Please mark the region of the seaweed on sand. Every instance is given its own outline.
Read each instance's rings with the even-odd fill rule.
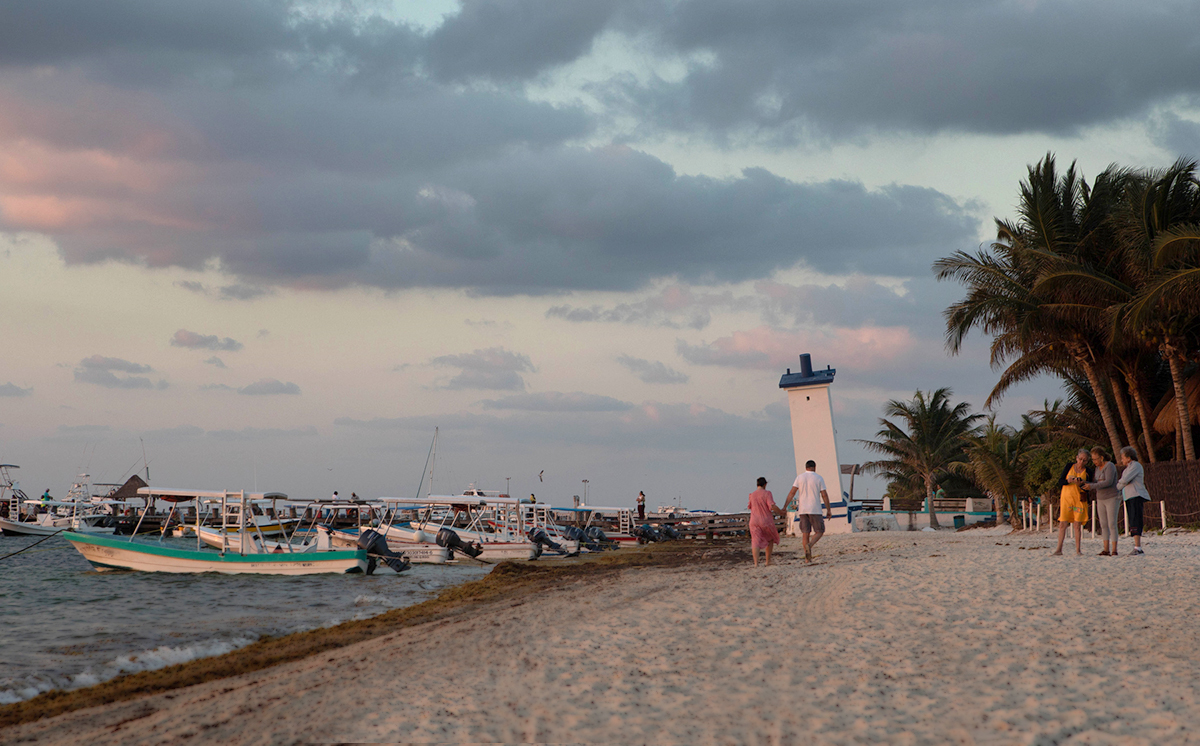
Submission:
[[[199,659],[159,669],[123,675],[90,687],[67,691],[51,691],[27,700],[0,707],[0,729],[90,707],[133,699],[253,672],[382,636],[414,626],[477,611],[479,606],[498,601],[509,602],[560,586],[569,581],[592,581],[610,577],[633,568],[723,565],[748,561],[749,556],[742,542],[715,545],[674,542],[565,561],[530,563],[505,562],[496,566],[487,576],[445,590],[434,598],[412,606],[389,611],[367,619],[276,637],[265,637],[245,647],[217,656]]]

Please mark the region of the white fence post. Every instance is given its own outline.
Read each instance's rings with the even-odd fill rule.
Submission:
[[[1165,505],[1165,500],[1160,501],[1161,527],[1164,531],[1167,527],[1167,513]]]

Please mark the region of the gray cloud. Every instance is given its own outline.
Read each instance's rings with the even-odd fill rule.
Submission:
[[[224,369],[227,367],[224,363],[220,358],[216,356],[211,357],[206,359],[204,363],[212,365],[218,368]]]
[[[206,384],[199,386],[200,390],[210,391],[208,390],[217,391],[236,391],[236,388],[222,383],[217,383],[213,384]]]
[[[269,295],[273,292],[270,288],[265,288],[259,286],[239,283],[221,287],[219,292],[222,299],[227,300],[235,300],[246,301]]]
[[[0,397],[24,397],[30,395],[34,389],[30,388],[23,388],[9,382],[0,385]]]
[[[704,52],[709,61],[693,65],[681,81],[629,86],[622,92],[640,111],[678,129],[699,126],[721,134],[740,128],[775,131],[815,127],[832,137],[879,129],[956,130],[992,133],[1065,132],[1142,112],[1154,102],[1198,93],[1197,79],[1189,72],[1200,65],[1200,53],[1186,24],[1171,23],[1171,18],[1194,17],[1200,8],[1193,0],[1132,5],[1113,1],[1081,5],[1065,2],[1021,3],[933,0],[911,3],[867,2],[832,6],[776,0],[749,5],[733,0],[699,0],[665,6],[651,23],[662,45],[681,54]],[[1116,56],[1096,52],[1105,49],[1124,49]]]
[[[314,426],[287,429],[275,428],[244,428],[240,430],[220,430],[207,432],[207,437],[223,441],[256,441],[283,438],[305,438],[315,436],[319,434]]]
[[[251,300],[280,284],[320,289],[356,285],[387,288],[460,287],[491,294],[554,293],[574,289],[632,290],[666,277],[696,283],[754,280],[799,263],[829,273],[924,274],[932,258],[978,241],[978,210],[931,189],[896,184],[874,189],[853,181],[795,182],[757,168],[725,180],[679,174],[658,158],[623,147],[572,147],[622,121],[635,121],[640,136],[664,129],[729,141],[747,134],[766,139],[868,137],[892,131],[1062,132],[1144,112],[1150,105],[1195,96],[1198,54],[1188,25],[1170,21],[1195,15],[1196,0],[1133,5],[1105,0],[1086,12],[1071,4],[930,0],[904,4],[871,2],[827,6],[783,0],[666,2],[515,0],[467,3],[430,32],[381,17],[369,4],[322,6],[263,0],[218,0],[198,8],[125,0],[98,7],[76,0],[0,6],[0,142],[25,141],[60,155],[99,152],[121,161],[129,177],[114,185],[100,169],[66,167],[41,174],[53,159],[34,158],[39,181],[22,190],[95,205],[84,215],[68,214],[50,232],[68,262],[126,260],[154,266],[219,267],[236,281],[218,288],[183,280],[180,287],[226,299]],[[635,49],[684,71],[677,79],[617,77],[588,88],[601,110],[530,100],[521,83],[585,56],[602,34],[622,35]],[[649,308],[599,309],[559,305],[551,313],[569,319],[664,317],[686,329],[709,323],[702,307],[691,317]],[[13,230],[47,230],[10,210],[0,226]],[[1187,123],[1165,122],[1164,139],[1190,142]]]
[[[696,365],[723,366],[727,367],[761,369],[774,367],[770,355],[762,351],[752,350],[723,349],[710,343],[691,344],[679,338],[676,342],[676,353],[687,362]]]
[[[297,395],[301,394],[301,390],[297,384],[290,382],[282,382],[276,379],[270,378],[265,378],[253,383],[238,389],[238,394],[251,395]]]
[[[94,355],[80,361],[79,366],[74,369],[74,381],[88,383],[111,389],[165,389],[168,385],[164,379],[154,382],[148,377],[133,374],[152,372],[151,366],[140,364],[117,358]]]
[[[508,351],[500,346],[461,354],[440,356],[429,360],[432,366],[459,368],[461,372],[449,380],[442,388],[454,390],[472,389],[487,390],[524,390],[525,383],[521,373],[536,371],[528,355]]]
[[[680,384],[685,383],[690,379],[687,375],[673,369],[659,361],[651,361],[626,355],[617,358],[617,362],[628,369],[643,382],[655,384]]]
[[[664,288],[661,292],[641,300],[621,303],[609,309],[596,305],[585,308],[564,304],[551,307],[546,313],[546,318],[559,318],[574,322],[611,322],[630,323],[677,328],[703,329],[711,322],[712,312],[718,310],[736,310],[748,307],[747,299],[735,297],[732,292],[710,293],[698,293],[685,285],[677,284]]]
[[[451,16],[431,34],[427,53],[430,66],[437,78],[452,80],[480,77],[495,79],[518,79],[532,77],[549,66],[571,62],[589,51],[596,36],[602,31],[620,3],[611,0],[463,0],[460,13]]]
[[[632,404],[611,397],[580,392],[567,393],[557,392],[540,392],[514,395],[494,400],[486,400],[482,402],[485,409],[508,410],[519,410],[533,412],[610,412],[625,411],[633,408]]]
[[[237,351],[243,348],[243,344],[229,337],[220,338],[216,335],[204,335],[180,328],[173,336],[171,340],[171,345],[191,349],[199,349],[219,351]]]

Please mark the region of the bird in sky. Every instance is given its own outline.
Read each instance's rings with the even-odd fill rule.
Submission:
[[[543,478],[544,470],[543,470],[539,472],[539,482],[543,482]]]

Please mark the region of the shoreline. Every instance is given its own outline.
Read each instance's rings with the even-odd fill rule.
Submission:
[[[386,633],[268,667],[0,730],[0,742],[131,744],[194,743],[428,742],[857,743],[1184,743],[1200,728],[1200,631],[1192,621],[1199,605],[1200,535],[1148,537],[1146,557],[1097,558],[1098,542],[1085,538],[1085,557],[1053,557],[1050,536],[965,532],[882,532],[829,536],[820,543],[813,566],[797,559],[798,541],[785,538],[777,565],[753,568],[745,544],[647,547],[628,555],[561,567],[513,566],[504,582],[462,592],[467,598],[393,626]]]
[[[258,671],[369,640],[407,628],[453,616],[473,606],[491,603],[511,595],[515,598],[562,579],[610,573],[626,567],[642,567],[675,562],[680,550],[696,551],[690,543],[682,545],[649,545],[618,553],[587,556],[573,563],[547,559],[537,563],[506,562],[497,564],[486,576],[443,590],[434,597],[412,605],[386,611],[368,618],[279,636],[264,636],[249,644],[220,655],[200,658],[153,670],[124,674],[88,687],[51,690],[19,702],[0,706],[0,730],[87,708],[121,702]],[[724,547],[705,545],[708,550]]]

